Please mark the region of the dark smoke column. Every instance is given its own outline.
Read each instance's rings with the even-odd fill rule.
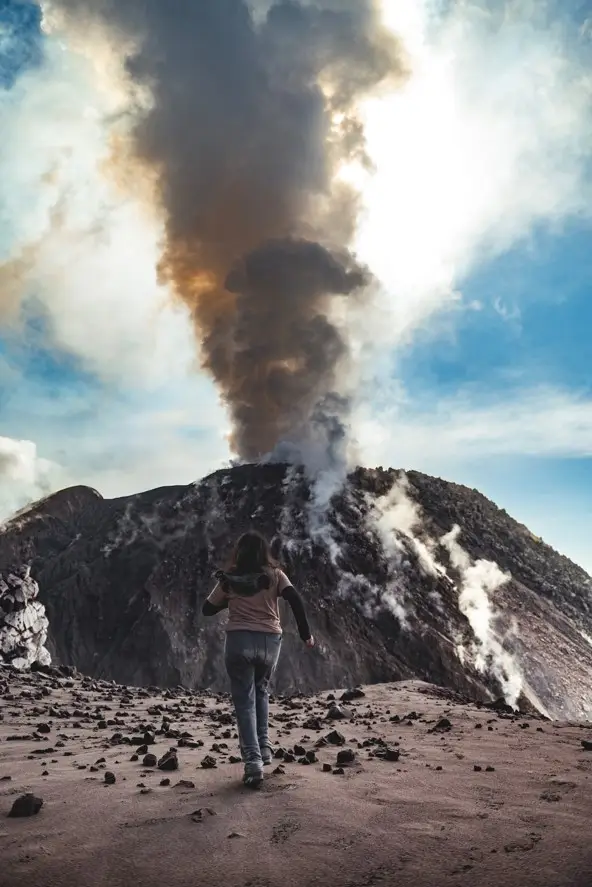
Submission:
[[[365,272],[346,256],[332,254],[316,242],[288,239],[269,241],[251,253],[232,270],[226,281],[227,289],[237,294],[233,326],[233,350],[232,371],[227,381],[226,395],[233,409],[236,449],[247,458],[254,459],[271,450],[280,441],[298,442],[306,432],[306,423],[311,421],[315,409],[337,380],[335,376],[339,363],[347,354],[347,347],[340,332],[329,321],[324,312],[332,295],[350,295],[361,289],[368,281]]]
[[[321,416],[323,401],[339,392],[339,367],[347,358],[347,342],[330,319],[331,296],[358,297],[368,281],[368,272],[358,268],[346,249],[355,228],[356,195],[334,179],[341,162],[363,154],[363,135],[355,114],[356,102],[384,80],[402,75],[401,51],[393,36],[381,29],[372,0],[320,0],[316,3],[281,0],[257,16],[244,0],[51,0],[47,5],[47,19],[57,31],[85,39],[100,26],[125,56],[126,70],[134,84],[149,91],[152,102],[134,118],[132,137],[133,155],[139,167],[148,167],[157,176],[159,200],[166,224],[166,235],[159,275],[190,306],[200,344],[203,366],[213,375],[230,410],[234,428],[233,445],[240,456],[253,460],[284,440],[295,441],[306,432],[308,418]]]

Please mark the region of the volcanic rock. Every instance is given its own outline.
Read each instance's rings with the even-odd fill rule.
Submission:
[[[339,751],[337,755],[337,764],[340,765],[349,764],[354,762],[356,756],[354,751],[350,749],[344,749]]]
[[[32,578],[29,566],[18,565],[0,575],[0,663],[10,663],[14,668],[21,669],[30,667],[34,664],[46,667],[51,664],[51,657],[44,645],[47,639],[48,623],[44,606],[37,598],[39,591],[38,583]]]
[[[334,730],[327,734],[325,738],[328,743],[334,745],[344,745],[346,740],[344,735],[336,730]]]
[[[176,749],[172,748],[162,756],[158,761],[158,769],[165,771],[174,771],[179,768],[179,764]]]
[[[36,797],[33,793],[28,793],[21,796],[15,800],[7,816],[14,818],[29,817],[38,814],[43,804],[43,799]]]
[[[364,698],[366,694],[361,688],[354,688],[349,690],[344,691],[340,698],[341,701],[347,702],[359,699]]]
[[[530,707],[554,717],[581,719],[592,715],[589,675],[592,671],[592,648],[584,638],[592,636],[592,581],[588,575],[474,490],[415,472],[357,469],[335,493],[319,525],[310,520],[315,495],[302,469],[272,462],[220,470],[196,484],[164,488],[108,501],[86,487],[75,487],[45,498],[6,523],[0,536],[0,574],[38,583],[39,595],[28,602],[46,608],[28,628],[23,624],[10,642],[2,641],[13,664],[43,657],[45,618],[50,619],[46,648],[55,661],[93,676],[135,685],[227,689],[218,619],[203,620],[200,607],[211,586],[213,568],[224,560],[237,534],[254,525],[270,538],[292,583],[303,591],[319,653],[305,656],[290,613],[286,614],[285,640],[276,675],[277,692],[314,691],[416,677],[484,702],[504,697],[494,708],[501,715]],[[458,604],[465,574],[451,556],[449,535],[454,528],[469,565],[488,563],[505,578],[495,594],[495,636],[509,641],[515,675],[503,682],[507,658],[497,657],[495,644],[483,652],[468,615]],[[402,496],[418,516],[416,530],[396,529],[396,507]],[[517,675],[524,695],[509,697]],[[234,722],[231,713],[224,713],[227,726]],[[519,647],[510,643],[513,636],[521,638]]]

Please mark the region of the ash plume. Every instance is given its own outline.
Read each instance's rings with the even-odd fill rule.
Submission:
[[[288,441],[294,432],[301,439],[305,424],[309,418],[316,427],[315,414],[321,412],[320,421],[330,418],[323,404],[327,390],[336,382],[335,373],[339,363],[347,354],[347,345],[338,327],[326,315],[330,296],[352,296],[368,282],[369,275],[347,256],[332,253],[318,243],[305,240],[286,239],[269,241],[252,252],[231,271],[226,280],[226,290],[237,294],[230,347],[224,348],[227,329],[214,330],[206,343],[214,375],[225,380],[225,395],[233,411],[235,430],[234,438],[237,451],[252,459],[271,450],[278,441]]]
[[[191,309],[201,347],[201,362],[217,382],[234,424],[232,447],[244,459],[258,458],[282,441],[302,434],[308,419],[337,390],[340,365],[347,359],[347,338],[333,316],[335,298],[362,293],[370,278],[346,250],[356,226],[357,195],[336,176],[343,162],[364,159],[364,138],[356,110],[359,100],[386,81],[405,76],[404,57],[397,40],[380,24],[373,0],[319,0],[315,3],[279,0],[264,11],[240,0],[50,0],[44,4],[45,25],[93,57],[105,42],[117,48],[123,61],[122,76],[130,95],[130,124],[124,161],[150,178],[166,226],[159,275]]]

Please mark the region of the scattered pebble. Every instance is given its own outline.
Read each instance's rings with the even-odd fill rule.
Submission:
[[[340,765],[349,764],[354,762],[356,758],[355,752],[351,749],[345,749],[338,752],[337,757],[337,764]]]
[[[176,771],[179,767],[179,763],[176,750],[175,748],[170,748],[158,761],[157,767],[162,771]]]
[[[30,817],[39,813],[43,804],[43,799],[37,797],[31,793],[26,793],[15,800],[7,817],[18,818]]]

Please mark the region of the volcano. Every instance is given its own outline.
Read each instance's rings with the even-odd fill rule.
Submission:
[[[223,619],[204,621],[200,607],[212,587],[212,571],[224,561],[237,534],[255,527],[272,540],[273,551],[304,598],[317,647],[305,652],[289,612],[284,614],[285,640],[276,678],[277,692],[291,693],[417,678],[484,702],[503,698],[512,706],[535,709],[551,718],[592,719],[592,578],[475,490],[416,472],[358,468],[336,486],[323,506],[316,486],[297,465],[247,464],[220,470],[193,484],[163,488],[111,500],[86,486],[63,490],[26,509],[6,524],[0,534],[0,576],[29,567],[50,624],[46,646],[54,662],[75,667],[87,675],[133,685],[226,689],[223,661]]]

